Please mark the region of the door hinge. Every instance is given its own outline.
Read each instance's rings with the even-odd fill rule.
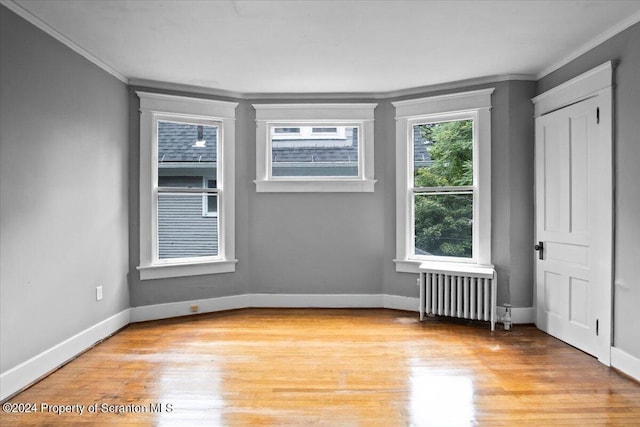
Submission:
[[[596,109],[596,121],[598,125],[600,121],[600,110],[598,106]]]
[[[599,333],[599,319],[596,319],[596,334],[598,337]]]

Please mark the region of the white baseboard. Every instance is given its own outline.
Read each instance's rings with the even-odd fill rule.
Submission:
[[[385,294],[383,297],[383,308],[399,310],[418,312],[419,306],[419,298],[400,296],[393,295],[389,295]]]
[[[18,392],[22,389],[56,369],[92,346],[130,323],[130,309],[126,309],[94,325],[5,372],[0,375],[0,402]]]
[[[190,308],[194,305],[198,305],[198,313],[205,313],[244,308],[301,308],[305,307],[314,308],[385,308],[418,312],[419,298],[382,294],[261,294],[245,294],[232,296],[135,307],[131,307],[131,322],[138,322],[190,315],[194,314]],[[535,311],[533,307],[513,307],[512,312],[512,323],[517,324],[535,323]],[[499,318],[504,315],[504,307],[497,307],[497,314]]]
[[[535,323],[535,309],[532,307],[512,307],[511,312],[512,324],[529,324]],[[498,305],[496,312],[497,317],[500,319],[504,316],[505,312],[505,308]],[[501,323],[501,320],[497,321]]]
[[[418,298],[381,294],[271,294],[262,293],[258,294],[245,294],[232,296],[135,307],[131,307],[131,323],[191,315],[195,313],[190,310],[193,305],[198,305],[198,313],[205,313],[244,308],[335,308],[386,308],[410,311],[417,311],[418,303]]]
[[[198,313],[205,313],[244,308],[344,308],[385,308],[418,312],[419,298],[382,294],[274,294],[258,293],[223,297],[135,307],[131,307],[131,322],[138,322],[190,315],[194,314],[191,310],[191,306],[198,305]],[[517,324],[535,323],[535,310],[531,307],[513,307],[512,312],[512,323]],[[505,312],[504,307],[497,307],[497,315],[499,319]]]
[[[630,376],[636,380],[640,382],[640,359],[631,355],[616,347],[611,347],[611,366]]]
[[[170,318],[196,314],[236,309],[249,307],[250,294],[244,294],[242,295],[228,296],[215,298],[176,302],[135,307],[131,307],[131,323]],[[197,305],[198,309],[197,313],[191,311],[192,305]]]
[[[249,294],[250,307],[261,308],[275,307],[290,308],[302,308],[306,307],[313,308],[382,308],[383,295],[377,294]]]
[[[240,295],[153,305],[136,307],[131,307],[131,322],[138,322],[190,315],[196,314],[190,310],[193,305],[198,305],[198,313],[206,313],[251,307],[256,308],[368,308],[383,308],[383,295],[377,294],[243,294]]]

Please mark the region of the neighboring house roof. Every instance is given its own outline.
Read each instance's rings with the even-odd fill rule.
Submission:
[[[426,166],[431,164],[431,159],[427,150],[425,142],[421,134],[419,126],[414,126],[414,166]]]
[[[423,256],[433,255],[433,254],[424,250],[420,248],[416,247],[415,250],[415,254],[418,255],[425,255]]]
[[[158,129],[158,157],[159,163],[187,162],[216,162],[217,127],[203,126],[203,136],[206,143],[206,147],[198,147],[194,145],[197,138],[197,125],[168,122],[160,122]],[[309,140],[309,146],[301,146],[303,141],[298,141],[297,147],[287,147],[282,144],[278,144],[272,148],[273,160],[278,163],[331,163],[354,162],[358,159],[358,136],[357,127],[351,132],[347,132],[346,136],[350,143],[342,146],[330,146],[330,140]],[[425,143],[417,125],[414,129],[414,160],[416,164],[424,165],[431,162]]]
[[[272,157],[274,163],[333,163],[356,162],[358,159],[358,128],[347,128],[345,133],[346,143],[331,145],[335,140],[326,139],[300,140],[296,139],[295,146],[288,145],[286,140],[281,140],[276,137],[273,138]]]
[[[198,136],[197,125],[168,122],[160,122],[158,128],[158,159],[159,163],[168,162],[215,162],[216,158],[217,128],[212,126],[203,126],[203,138],[206,142],[205,147],[198,147],[194,146]]]

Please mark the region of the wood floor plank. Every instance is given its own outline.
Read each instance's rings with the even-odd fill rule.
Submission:
[[[298,426],[302,425],[335,426],[604,425],[640,425],[640,385],[602,365],[593,358],[529,326],[516,326],[512,332],[489,331],[486,325],[438,318],[419,323],[414,313],[377,309],[249,309],[133,324],[8,401],[13,404],[34,404],[38,413],[0,413],[0,425],[117,425]]]

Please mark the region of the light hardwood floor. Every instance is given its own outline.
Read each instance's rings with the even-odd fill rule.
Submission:
[[[36,405],[38,413],[0,414],[1,426],[85,424],[94,425],[258,426],[263,425],[368,426],[567,425],[640,425],[640,385],[575,349],[529,326],[516,325],[512,332],[491,332],[486,324],[469,324],[449,319],[431,319],[420,324],[415,313],[378,309],[248,309],[133,324],[8,401]],[[55,405],[83,405],[83,413],[55,414]],[[43,413],[43,403],[51,406]]]

